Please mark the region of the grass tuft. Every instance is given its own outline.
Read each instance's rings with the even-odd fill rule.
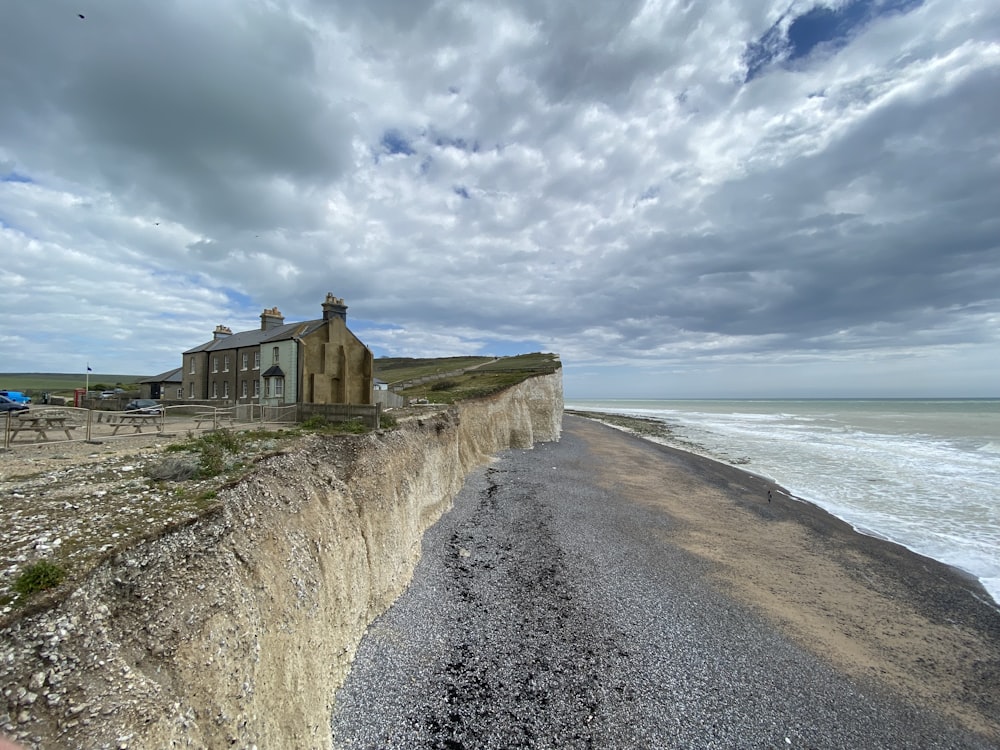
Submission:
[[[45,560],[41,560],[28,566],[20,573],[13,585],[13,590],[22,597],[27,597],[34,593],[56,587],[65,577],[65,570],[61,567]]]

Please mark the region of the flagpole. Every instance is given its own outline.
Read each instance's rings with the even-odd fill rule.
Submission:
[[[89,374],[91,370],[88,362],[86,366],[86,370],[85,393],[85,398],[87,393],[89,395]]]

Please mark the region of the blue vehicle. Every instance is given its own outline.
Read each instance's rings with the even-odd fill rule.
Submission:
[[[0,390],[0,395],[5,397],[11,401],[23,404],[30,404],[32,399],[23,393],[18,391],[14,391]]]

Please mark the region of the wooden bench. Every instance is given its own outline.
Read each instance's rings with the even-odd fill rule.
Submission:
[[[194,420],[198,429],[202,429],[203,424],[207,422],[214,428],[217,424],[220,425],[224,424],[231,427],[234,423],[234,418],[232,414],[228,413],[202,412],[194,415]]]
[[[10,438],[11,443],[22,433],[36,434],[35,442],[49,441],[48,431],[62,431],[68,440],[72,439],[71,431],[78,427],[74,424],[67,424],[69,416],[64,413],[47,414],[43,413],[32,413],[28,412],[16,416],[9,420]]]
[[[133,434],[142,432],[143,425],[153,422],[155,424],[157,431],[162,431],[162,415],[158,414],[139,412],[126,412],[120,415],[111,434],[116,436],[121,428],[130,426],[134,427]]]

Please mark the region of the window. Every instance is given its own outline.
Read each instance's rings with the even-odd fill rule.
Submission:
[[[277,398],[283,396],[283,378],[274,378],[274,394]]]
[[[223,372],[229,372],[230,366],[230,359],[229,355],[224,355],[223,364]]]
[[[216,381],[212,381],[212,393],[211,398],[218,398],[218,385]]]
[[[196,357],[192,356],[189,359],[189,373],[191,374],[195,374],[195,358]]]
[[[189,390],[189,398],[194,399],[195,397],[195,384],[191,382]]]
[[[260,384],[259,380],[253,380],[253,398],[259,398],[260,394]]]
[[[279,353],[280,349],[276,346],[277,347],[273,347],[273,364],[278,364],[279,360]]]
[[[253,352],[254,359],[253,360],[253,370],[260,370],[260,353],[258,349]]]
[[[229,388],[229,381],[224,381],[223,384],[223,396],[224,398],[228,398],[230,394],[229,393],[230,389]]]
[[[241,370],[246,371],[248,368],[248,354],[243,352],[241,363]]]
[[[217,373],[218,371],[218,367],[219,363],[218,360],[218,356],[214,356],[213,359],[212,373]]]
[[[266,378],[264,382],[264,397],[266,398],[270,396],[270,378]]]
[[[178,387],[176,396],[179,400],[183,398],[183,387]]]
[[[248,390],[247,381],[244,379],[241,384],[241,398],[248,398]]]

